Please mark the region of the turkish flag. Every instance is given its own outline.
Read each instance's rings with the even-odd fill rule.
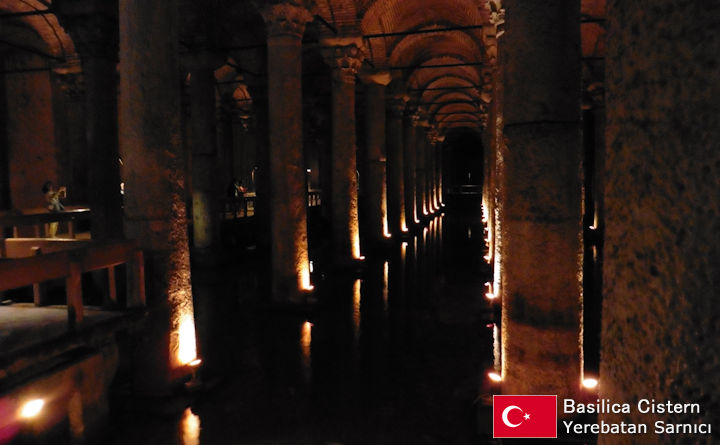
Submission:
[[[557,438],[557,395],[493,395],[493,438]]]

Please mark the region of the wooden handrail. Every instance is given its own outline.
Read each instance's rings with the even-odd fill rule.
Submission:
[[[81,206],[69,207],[60,212],[50,212],[46,209],[42,208],[0,212],[0,238],[2,238],[5,227],[13,227],[13,236],[18,237],[18,227],[34,226],[35,230],[35,236],[40,237],[40,226],[44,224],[56,222],[64,222],[68,223],[71,237],[74,236],[74,231],[73,222],[80,220],[86,220],[91,218],[91,209]]]
[[[0,291],[4,291],[29,286],[46,281],[63,279],[66,283],[67,302],[71,326],[82,321],[83,315],[81,277],[82,273],[107,268],[109,275],[109,283],[115,284],[114,267],[121,264],[128,264],[127,307],[145,306],[144,267],[143,254],[132,241],[115,241],[113,242],[96,242],[88,246],[52,253],[30,257],[0,261]],[[117,304],[115,292],[111,289],[110,299]]]

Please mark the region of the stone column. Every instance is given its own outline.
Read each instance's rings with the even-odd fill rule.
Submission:
[[[120,167],[118,143],[118,95],[117,84],[118,36],[117,1],[106,2],[90,2],[90,6],[81,6],[63,1],[57,5],[59,16],[71,35],[81,58],[84,77],[85,99],[86,132],[88,155],[87,187],[88,203],[92,210],[91,231],[92,238],[98,240],[123,237],[122,199],[120,189]]]
[[[432,183],[430,184],[432,199],[432,207],[435,212],[440,208],[439,201],[439,193],[438,186],[439,188],[438,159],[437,151],[439,150],[439,142],[438,140],[439,136],[438,129],[434,128],[430,137],[429,150],[429,156],[431,157],[432,169]]]
[[[366,158],[366,176],[363,182],[365,186],[365,205],[364,212],[368,221],[369,239],[376,243],[384,241],[390,234],[388,224],[387,205],[386,134],[385,88],[391,81],[390,73],[384,72],[363,76],[363,80],[366,84],[366,120],[365,124]]]
[[[121,0],[119,11],[120,37],[120,151],[124,164],[125,195],[124,204],[124,229],[126,237],[136,240],[145,253],[146,288],[150,316],[140,349],[143,356],[138,358],[138,384],[148,391],[160,392],[173,380],[187,374],[187,364],[195,358],[194,312],[190,279],[190,266],[184,184],[185,180],[181,124],[181,80],[178,51],[178,2],[174,0],[151,2],[143,0]]]
[[[337,264],[347,264],[360,258],[360,245],[358,219],[358,182],[356,154],[355,91],[356,75],[362,63],[362,40],[357,38],[327,40],[322,43],[327,47],[324,52],[325,59],[332,69],[332,159],[331,180],[332,184],[331,215],[333,250],[333,256]]]
[[[445,135],[439,135],[437,139],[435,151],[436,161],[437,181],[436,185],[437,189],[438,201],[438,207],[444,207],[443,196],[443,174],[444,170],[443,161],[443,143],[445,139]]]
[[[602,318],[602,344],[599,397],[635,401],[642,398],[700,404],[700,413],[643,414],[634,409],[628,414],[604,414],[597,416],[606,422],[649,423],[649,435],[599,435],[600,444],[668,444],[682,442],[708,444],[716,442],[720,400],[717,383],[720,378],[720,307],[717,303],[720,275],[720,246],[718,242],[720,206],[720,151],[717,144],[720,139],[720,83],[716,62],[720,47],[717,37],[717,13],[708,13],[705,3],[658,0],[651,9],[632,2],[612,0],[607,3],[606,106],[607,111],[606,146],[604,294]],[[653,434],[653,423],[659,420],[669,424],[712,424],[712,434]]]
[[[391,98],[388,102],[387,136],[386,140],[387,148],[387,191],[388,217],[391,233],[399,236],[408,231],[405,217],[404,204],[404,198],[403,131],[403,117],[408,97],[402,95]]]
[[[426,129],[429,125],[426,119],[421,119],[415,128],[416,140],[416,166],[415,170],[416,174],[416,180],[415,185],[416,189],[415,198],[415,206],[418,219],[422,220],[423,217],[429,214],[426,204],[426,181],[427,177],[426,141]]]
[[[579,392],[581,372],[580,320],[581,314],[581,240],[580,128],[579,124],[580,104],[579,1],[510,0],[505,2],[506,31],[501,42],[505,72],[505,120],[504,133],[507,139],[504,180],[505,215],[502,225],[502,257],[503,261],[502,294],[503,392],[509,394],[557,394],[559,398],[571,398]]]
[[[415,199],[416,193],[416,175],[417,127],[419,119],[415,109],[407,109],[405,114],[403,134],[404,138],[403,156],[404,168],[404,208],[406,217],[406,221],[408,228],[413,227],[419,221],[417,212]]]
[[[434,214],[436,209],[435,202],[435,191],[434,187],[435,181],[435,166],[434,139],[437,131],[432,127],[430,127],[427,132],[426,137],[426,153],[425,157],[427,165],[426,192],[427,196],[426,200],[429,214]]]
[[[69,191],[68,202],[82,203],[89,206],[89,172],[88,159],[91,153],[87,148],[88,140],[86,128],[86,122],[88,118],[85,111],[86,98],[84,77],[79,57],[75,60],[70,60],[65,64],[53,67],[53,87],[63,95],[58,95],[53,102],[54,115],[56,116],[56,130],[57,144],[61,155],[57,157],[60,169],[57,183],[66,186]]]
[[[312,15],[304,8],[290,4],[276,4],[267,6],[261,11],[267,27],[268,43],[268,109],[270,180],[270,214],[272,245],[272,296],[275,301],[299,301],[303,290],[311,289],[310,281],[307,233],[306,172],[303,153],[301,64],[302,56],[302,37],[306,23],[312,20]]]
[[[215,81],[214,70],[218,63],[217,58],[206,50],[201,49],[188,57],[188,69],[190,73],[189,96],[189,143],[191,152],[193,243],[195,249],[206,249],[217,246],[220,232],[221,200],[224,195],[220,179],[224,176],[219,173],[217,142]]]

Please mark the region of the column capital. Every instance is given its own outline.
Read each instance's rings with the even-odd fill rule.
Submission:
[[[298,38],[302,38],[307,23],[313,21],[312,6],[312,2],[304,1],[286,1],[288,2],[277,3],[266,5],[259,8],[260,13],[266,25],[268,37],[289,36]]]
[[[53,67],[52,71],[60,89],[67,97],[78,97],[85,94],[85,79],[80,60],[76,57],[70,59],[65,63]]]
[[[85,93],[85,79],[83,73],[77,73],[71,72],[69,73],[59,74],[55,77],[58,81],[61,92],[65,95],[70,98],[83,96]]]
[[[389,71],[376,71],[374,72],[362,72],[358,75],[361,81],[366,84],[374,84],[379,85],[386,86],[392,81],[392,77]]]
[[[347,37],[343,38],[336,38],[324,39],[320,42],[323,47],[322,51],[323,57],[332,70],[332,76],[334,81],[338,81],[344,83],[354,83],[356,76],[360,70],[364,56],[363,46],[361,37]]]
[[[389,112],[393,117],[398,118],[403,118],[406,106],[409,100],[409,96],[402,94],[397,94],[389,98],[387,102],[387,108]]]

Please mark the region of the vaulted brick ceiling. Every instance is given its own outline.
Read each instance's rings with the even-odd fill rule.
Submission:
[[[317,49],[321,38],[339,36],[363,36],[366,70],[389,70],[394,80],[393,91],[407,92],[414,104],[422,106],[431,120],[443,127],[453,121],[461,121],[466,126],[481,127],[486,120],[488,105],[492,97],[492,73],[495,68],[497,51],[496,36],[502,32],[503,16],[501,0],[282,0],[310,7],[315,15],[315,21],[307,26],[305,45],[308,52]],[[180,0],[183,29],[180,34],[181,48],[195,45],[199,34],[207,32],[208,36],[200,39],[227,56],[229,65],[220,70],[218,81],[227,86],[236,80],[243,91],[237,92],[230,86],[221,87],[219,92],[249,99],[247,87],[243,82],[259,83],[264,75],[264,24],[256,9],[262,4],[279,0],[238,1],[234,0],[210,0],[203,2]],[[55,62],[70,59],[76,54],[73,42],[52,13],[4,18],[0,30],[0,51],[20,46],[54,57]],[[605,0],[582,0],[582,45],[585,88],[593,88],[602,83],[603,75]],[[0,0],[0,14],[40,11],[53,7],[52,0]]]

